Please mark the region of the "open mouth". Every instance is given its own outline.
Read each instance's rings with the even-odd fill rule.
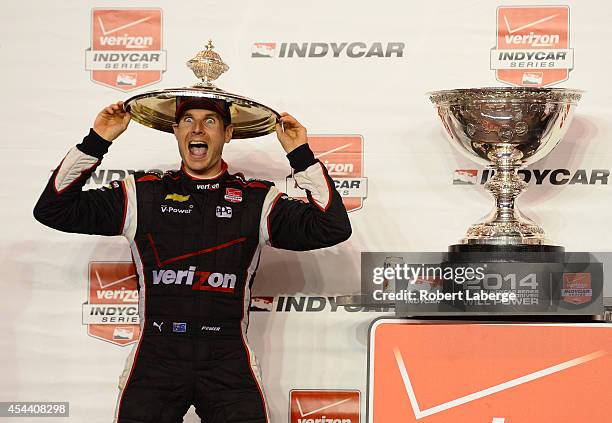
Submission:
[[[206,156],[208,149],[208,145],[206,142],[200,141],[191,141],[188,146],[190,154],[194,157],[197,158],[202,158]]]

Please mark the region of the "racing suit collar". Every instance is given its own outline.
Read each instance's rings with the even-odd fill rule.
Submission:
[[[205,178],[197,177],[190,174],[188,172],[185,167],[184,163],[181,163],[181,173],[188,179],[195,181],[210,181],[214,180],[219,179],[223,176],[228,172],[228,167],[227,163],[223,160],[221,160],[222,164],[222,165],[221,169],[219,173],[211,177]]]

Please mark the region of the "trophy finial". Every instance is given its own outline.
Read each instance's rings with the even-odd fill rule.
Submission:
[[[216,87],[211,83],[230,68],[224,63],[218,53],[214,51],[214,46],[210,38],[205,48],[206,49],[197,53],[195,57],[191,59],[187,62],[187,66],[193,71],[197,78],[202,81],[194,86],[198,87],[203,87],[212,88]]]

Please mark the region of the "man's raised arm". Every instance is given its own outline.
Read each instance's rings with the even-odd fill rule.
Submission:
[[[272,186],[264,202],[260,227],[262,240],[273,247],[293,250],[308,250],[332,246],[348,239],[351,234],[351,225],[341,197],[335,188],[334,183],[323,164],[315,158],[307,143],[306,129],[290,115],[283,113],[281,117],[282,127],[277,124],[277,134],[294,171],[294,178],[298,186],[305,191],[308,203],[291,198]]]
[[[66,232],[107,235],[120,235],[125,233],[128,214],[128,195],[134,192],[134,182],[132,176],[121,182],[114,182],[110,187],[86,191],[81,190],[86,181],[100,163],[112,142],[127,128],[130,118],[128,113],[123,112],[120,102],[107,107],[98,114],[94,123],[94,127],[81,143],[71,149],[53,173],[34,209],[34,217],[40,222],[49,227]]]

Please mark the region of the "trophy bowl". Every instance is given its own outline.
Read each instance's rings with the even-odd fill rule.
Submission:
[[[531,246],[531,250],[550,248],[560,248],[549,244],[541,227],[521,213],[515,205],[516,198],[528,187],[516,171],[545,157],[563,138],[569,126],[575,106],[580,99],[582,91],[574,89],[509,87],[446,90],[429,93],[431,101],[436,107],[448,140],[463,154],[472,160],[493,170],[495,174],[486,182],[485,187],[494,197],[495,205],[490,214],[469,228],[465,237],[459,243],[466,246],[497,248]]]

